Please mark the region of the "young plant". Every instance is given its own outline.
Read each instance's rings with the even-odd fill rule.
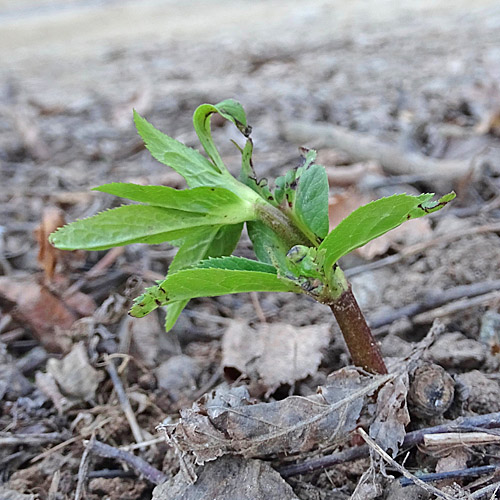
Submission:
[[[190,189],[178,190],[163,186],[146,186],[124,183],[106,184],[94,189],[142,203],[122,206],[64,226],[51,235],[50,242],[59,249],[72,250],[76,249],[101,250],[133,243],[157,244],[167,241],[179,248],[164,280],[149,288],[136,300],[130,312],[134,317],[142,317],[159,307],[167,306],[166,330],[171,329],[183,309],[191,298],[255,291],[303,293],[330,307],[342,331],[354,364],[374,373],[387,373],[382,356],[338,262],[341,257],[405,222],[441,209],[456,196],[451,192],[437,201],[430,201],[434,194],[415,196],[400,194],[376,200],[354,211],[329,233],[328,214],[328,182],[325,169],[315,163],[316,152],[304,149],[300,165],[275,180],[275,186],[272,190],[266,179],[257,180],[252,163],[253,146],[244,110],[238,102],[230,99],[215,105],[204,104],[196,109],[193,120],[195,130],[208,157],[161,133],[136,112],[134,118],[137,130],[154,158],[172,168],[184,177]],[[210,119],[214,112],[233,123],[245,138],[244,148],[240,148],[242,162],[239,180],[230,175],[211,137]],[[230,256],[239,240],[245,222],[258,260]]]

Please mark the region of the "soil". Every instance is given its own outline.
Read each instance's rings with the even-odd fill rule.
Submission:
[[[18,441],[0,446],[0,498],[68,499],[72,498],[149,499],[154,485],[112,458],[84,458],[85,442],[93,437],[116,448],[137,442],[104,361],[113,354],[143,440],[158,438],[156,425],[177,423],[179,412],[224,382],[246,386],[256,402],[279,401],[292,394],[308,396],[327,380],[327,375],[350,363],[330,310],[306,297],[283,294],[246,294],[192,300],[171,333],[162,332],[163,312],[137,321],[126,315],[132,297],[165,273],[176,251],[166,243],[148,248],[135,244],[115,253],[91,252],[54,253],[46,247],[46,237],[62,217],[68,222],[120,204],[110,196],[89,191],[96,185],[116,181],[184,186],[182,179],[151,158],[134,130],[131,111],[133,107],[161,130],[191,146],[198,147],[190,118],[197,105],[233,97],[243,104],[253,131],[255,168],[259,176],[272,178],[297,165],[299,145],[287,140],[282,125],[290,121],[325,122],[371,136],[408,154],[422,154],[435,159],[471,161],[471,175],[433,182],[420,175],[388,176],[383,165],[372,165],[348,186],[331,183],[332,199],[347,192],[354,197],[378,197],[399,192],[457,192],[458,198],[451,206],[429,218],[429,227],[392,241],[371,260],[384,262],[378,269],[365,268],[363,255],[354,253],[343,260],[344,269],[360,271],[352,278],[354,290],[368,318],[379,318],[457,287],[500,281],[500,5],[495,0],[345,2],[277,0],[247,2],[223,0],[66,1],[0,0],[0,437],[0,444],[17,435]],[[487,291],[466,293],[437,308],[431,303],[417,313],[381,323],[375,331],[389,360],[409,354],[437,317],[445,326],[445,333],[422,356],[446,369],[456,382],[454,402],[446,413],[433,418],[414,415],[407,429],[430,426],[464,415],[499,411],[500,292],[498,286]],[[329,326],[332,338],[308,376],[270,389],[257,371],[249,374],[223,366],[223,335],[235,323],[258,330],[264,320],[270,324]],[[371,462],[365,459],[289,479],[293,492],[266,463],[256,468],[280,490],[301,499],[349,499]],[[180,467],[173,449],[161,440],[134,452],[171,479]],[[222,122],[214,122],[214,135],[231,172],[239,172],[239,154],[230,141],[240,139],[237,132]],[[349,152],[326,147],[318,153],[330,173],[340,168],[365,168],[350,161]],[[380,472],[375,474],[378,487],[358,498],[408,498]],[[491,444],[470,450],[468,465],[498,463],[499,445]],[[435,467],[439,459],[414,450],[406,465],[414,471]],[[251,243],[245,235],[234,253],[251,258]],[[392,262],[407,246],[426,241],[423,249]],[[255,474],[255,462],[244,459],[246,475]],[[54,433],[54,441],[36,442],[36,436]],[[278,470],[285,457],[273,456],[270,463]],[[297,454],[293,460],[303,461],[312,454]]]

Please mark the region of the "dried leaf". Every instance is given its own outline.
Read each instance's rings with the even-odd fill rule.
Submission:
[[[11,357],[7,352],[3,344],[0,344],[0,402],[5,398],[9,400],[14,401],[20,397],[25,396],[33,390],[33,385],[23,375],[14,363]]]
[[[224,457],[203,467],[196,482],[192,484],[185,479],[183,474],[179,473],[172,479],[156,487],[153,493],[153,500],[240,500],[269,499],[294,500],[298,499],[292,489],[268,463],[258,460],[229,457]]]
[[[147,367],[152,367],[156,365],[157,357],[160,350],[160,334],[162,328],[159,322],[157,311],[145,317],[140,319],[129,316],[126,317],[126,327],[131,338],[132,345],[131,348],[131,353]]]
[[[370,376],[362,374],[352,368],[346,368],[332,374],[328,381],[328,385],[320,387],[317,394],[308,398],[292,396],[280,401],[265,403],[251,404],[246,388],[220,388],[193,405],[191,409],[181,411],[181,420],[170,434],[181,452],[194,454],[197,463],[201,464],[226,454],[238,454],[247,457],[261,457],[279,453],[289,453],[304,452],[312,449],[320,444],[324,446],[345,438],[355,427],[366,397],[374,392],[381,384],[390,379],[390,376]]]
[[[49,280],[53,278],[56,266],[58,262],[63,254],[62,250],[57,249],[49,243],[48,236],[58,228],[64,226],[66,223],[63,211],[57,208],[50,207],[45,209],[44,209],[41,222],[34,232],[39,248],[37,259],[38,262],[44,270],[46,276]]]
[[[3,486],[1,486],[0,489],[0,498],[3,500],[35,500],[36,496],[33,494],[23,494],[16,491]]]
[[[45,287],[40,285],[33,280],[26,278],[0,277],[0,298],[9,301],[10,305],[16,306],[11,314],[19,320],[28,324],[37,338],[49,352],[64,352],[68,347],[69,339],[56,333],[58,327],[63,330],[69,329],[77,317],[66,305],[62,300],[54,295]]]
[[[316,372],[322,358],[322,350],[326,348],[330,340],[330,332],[328,324],[302,327],[297,327],[284,323],[260,324],[257,330],[253,330],[245,322],[233,321],[225,332],[223,340],[223,366],[235,368],[242,373],[260,378],[267,387],[272,390],[285,383],[291,384]]]
[[[103,377],[102,373],[97,371],[90,365],[87,353],[83,343],[79,343],[73,347],[72,351],[61,360],[52,358],[47,361],[47,371],[54,377],[62,392],[69,398],[79,401],[88,401],[94,399],[97,388]]]
[[[35,381],[38,388],[41,392],[43,394],[51,400],[57,410],[59,414],[63,414],[65,410],[70,405],[67,398],[62,395],[56,382],[54,378],[51,374],[47,373],[43,373],[39,371],[35,376]]]
[[[370,427],[370,436],[374,438],[381,448],[388,452],[391,450],[393,458],[397,454],[399,447],[402,443],[406,434],[405,426],[410,422],[410,418],[406,401],[408,390],[408,374],[406,371],[394,379],[383,386],[378,393],[375,419]]]
[[[196,360],[189,356],[182,354],[170,357],[167,361],[160,364],[155,370],[155,374],[158,382],[158,386],[163,390],[167,392],[171,400],[175,401],[183,400],[185,396],[189,397],[192,392],[197,386],[197,380],[200,375],[202,368]]]

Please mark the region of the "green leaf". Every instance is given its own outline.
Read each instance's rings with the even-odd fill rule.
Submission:
[[[288,270],[288,262],[286,256],[289,248],[283,240],[266,225],[259,221],[249,221],[247,224],[247,229],[250,240],[252,241],[254,252],[259,260],[268,264],[275,266],[284,275]]]
[[[100,213],[92,217],[74,222],[59,229],[50,236],[50,242],[58,248],[66,250],[82,249],[91,250],[101,250],[133,243],[142,243],[157,244],[162,242],[183,239],[201,226],[235,224],[244,221],[248,213],[240,214],[237,209],[222,213],[203,214],[146,205],[128,205]]]
[[[142,317],[158,307],[174,301],[184,300],[199,297],[209,297],[237,293],[256,291],[281,292],[293,292],[300,293],[302,289],[289,280],[281,279],[275,274],[266,272],[211,268],[207,269],[203,268],[195,269],[182,270],[168,276],[165,280],[155,287],[148,288],[144,294],[137,298],[129,314],[138,317]]]
[[[264,272],[276,275],[277,271],[275,267],[266,263],[241,257],[233,256],[225,256],[227,257],[211,258],[207,259],[200,262],[193,267],[197,269],[210,269],[214,268],[232,270],[251,271]]]
[[[212,214],[234,210],[248,214],[251,219],[253,210],[250,204],[229,190],[219,187],[200,187],[184,190],[179,190],[164,186],[146,186],[129,183],[110,183],[94,188],[94,190],[111,194],[135,201],[146,203],[150,205],[179,210],[207,214]]]
[[[415,196],[400,194],[376,200],[355,210],[334,228],[318,248],[325,251],[325,272],[344,255],[395,228],[408,220],[420,217],[440,209],[455,197],[455,193],[449,193],[436,202],[429,201],[433,197],[432,193]]]
[[[144,141],[147,148],[155,159],[164,164],[168,165],[185,178],[189,187],[221,185],[223,182],[219,170],[207,159],[197,151],[164,134],[158,130],[145,119],[141,117],[138,113],[134,111],[134,121],[138,132]]]
[[[328,209],[329,187],[327,175],[325,169],[319,165],[313,164],[305,168],[298,179],[294,208],[295,215],[301,227],[307,228],[322,239],[328,234],[329,226]]]
[[[230,121],[248,138],[252,128],[247,125],[245,112],[241,105],[236,101],[232,99],[228,99],[221,102],[216,105],[204,104],[197,108],[193,116],[193,122],[195,130],[202,145],[218,172],[223,173],[228,172],[215,145],[211,135],[210,118],[213,113],[218,113],[223,117]]]
[[[204,259],[211,257],[217,257],[231,254],[239,240],[243,226],[243,224],[223,226],[211,226],[200,228],[194,233],[185,238],[169,268],[169,273],[175,273],[181,269],[189,267]],[[189,299],[169,303],[165,323],[166,331],[169,331],[174,325],[182,311],[189,301]]]

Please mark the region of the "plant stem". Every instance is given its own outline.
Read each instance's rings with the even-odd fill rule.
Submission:
[[[329,305],[339,325],[354,364],[372,373],[384,374],[388,373],[379,348],[352,292],[351,287],[340,268],[336,266],[326,278],[328,285],[325,289],[326,296],[315,298],[321,302]],[[308,246],[317,246],[317,242],[311,241],[303,232],[298,229],[290,218],[281,211],[268,203],[257,205],[258,218],[291,247],[300,244]]]
[[[372,373],[384,374],[388,373],[382,356],[380,350],[376,341],[352,292],[350,284],[347,289],[333,302],[329,305],[339,325],[354,364]]]
[[[259,220],[271,229],[284,241],[291,247],[297,245],[302,245],[311,246],[311,242],[293,223],[289,217],[280,210],[268,203],[259,203],[256,207]],[[318,245],[314,241],[313,245]]]

